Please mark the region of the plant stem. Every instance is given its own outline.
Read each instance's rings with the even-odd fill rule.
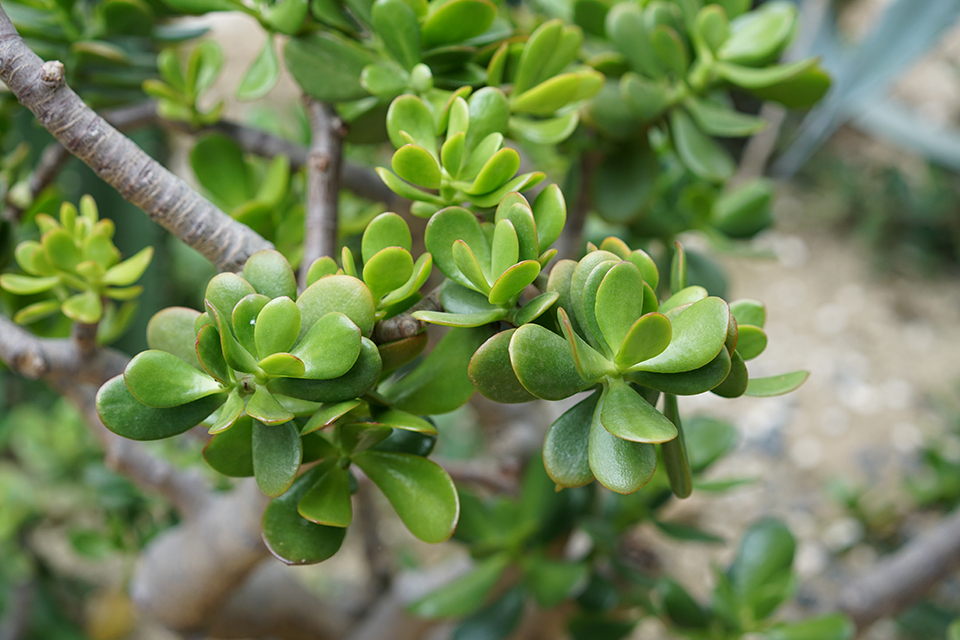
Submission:
[[[311,264],[317,259],[324,256],[336,257],[338,242],[338,205],[344,126],[333,107],[306,97],[305,102],[312,133],[311,145],[307,155],[306,202],[303,258],[300,267],[300,286],[305,288],[307,273]]]

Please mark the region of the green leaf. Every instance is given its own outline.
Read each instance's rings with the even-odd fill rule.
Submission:
[[[233,273],[220,273],[213,277],[209,282],[205,290],[204,299],[217,309],[224,319],[231,320],[234,309],[241,299],[256,292],[252,286],[247,281]]]
[[[544,252],[559,238],[566,221],[566,207],[563,195],[558,185],[551,184],[541,191],[534,202],[532,208],[532,212],[535,222],[538,239],[538,248],[540,252]]]
[[[541,172],[533,172],[518,176],[507,182],[494,191],[480,196],[471,196],[470,199],[475,206],[484,208],[496,206],[508,193],[516,191],[519,192],[533,187],[545,179],[545,174]]]
[[[596,292],[595,315],[601,334],[615,354],[642,314],[643,295],[636,295],[643,290],[643,280],[640,270],[631,262],[623,261],[611,268],[603,278]]]
[[[817,65],[775,85],[751,89],[751,93],[764,100],[775,101],[790,109],[805,109],[811,107],[821,100],[830,89],[832,83],[830,75],[823,69]]]
[[[507,317],[508,311],[504,309],[498,309],[486,312],[463,314],[427,311],[418,311],[413,314],[414,318],[428,323],[452,327],[470,328],[483,326]]]
[[[456,241],[461,240],[473,251],[479,264],[490,264],[490,254],[488,242],[475,216],[466,209],[459,207],[448,207],[435,214],[428,223],[425,232],[424,241],[427,249],[433,257],[433,261],[443,274],[464,287],[473,289],[472,282],[461,271],[454,256],[453,246]]]
[[[280,73],[279,61],[276,54],[272,37],[268,37],[265,42],[260,52],[245,74],[236,92],[236,98],[242,101],[255,100],[263,97],[268,94],[278,81]],[[284,0],[284,4],[293,2],[295,0]]]
[[[278,377],[303,377],[306,372],[306,368],[304,362],[299,358],[289,353],[274,353],[260,360],[258,365],[266,375]]]
[[[378,252],[364,265],[363,274],[364,281],[370,289],[375,300],[378,300],[388,293],[399,289],[409,282],[414,273],[414,263],[409,251],[400,247],[388,247]]]
[[[737,556],[729,571],[731,582],[740,594],[749,598],[784,571],[788,571],[792,566],[796,545],[794,537],[783,523],[774,519],[764,519],[754,525],[746,532],[741,540]]]
[[[511,112],[538,116],[551,116],[558,110],[576,99],[581,82],[581,76],[577,73],[568,73],[555,76],[511,98]]]
[[[709,294],[705,288],[695,285],[676,290],[678,291],[659,306],[659,312],[665,314],[675,309],[691,305],[694,303],[707,298]],[[677,314],[670,314],[675,316]]]
[[[639,318],[629,329],[618,350],[614,361],[618,368],[627,368],[661,354],[670,344],[672,337],[672,326],[669,320],[663,315],[659,313],[649,313]]]
[[[657,119],[670,104],[667,92],[667,86],[664,82],[652,81],[632,72],[628,72],[621,78],[620,87],[624,102],[628,104],[642,121],[651,121]]]
[[[421,35],[424,47],[429,48],[461,42],[482,34],[492,25],[497,13],[497,6],[488,0],[451,0],[440,5],[431,12],[421,28]]]
[[[606,27],[607,33],[618,49],[623,54],[634,71],[654,79],[663,78],[664,71],[653,49],[642,11],[639,7],[629,3],[622,3],[614,6],[608,13],[606,19]]]
[[[686,113],[679,109],[675,109],[670,112],[671,131],[677,152],[684,164],[699,177],[712,182],[723,182],[731,177],[735,169],[734,163],[728,153],[700,130]]]
[[[243,152],[233,140],[219,133],[213,133],[200,138],[190,152],[190,161],[191,167],[198,181],[226,211],[233,210],[254,197],[254,191],[249,168],[243,157]],[[222,309],[227,312],[233,309]]]
[[[299,334],[301,326],[300,312],[296,304],[288,297],[284,296],[272,300],[265,305],[257,316],[254,331],[256,350],[261,357],[289,351],[295,342]]]
[[[244,412],[244,403],[238,391],[235,388],[228,396],[226,401],[220,408],[216,414],[216,418],[209,428],[208,433],[215,434],[222,432],[231,428]]]
[[[73,321],[85,324],[94,324],[100,321],[103,311],[102,302],[100,296],[93,291],[87,291],[75,295],[69,298],[62,303],[61,309],[64,315]]]
[[[386,411],[374,411],[374,423],[388,426],[394,429],[398,429],[431,435],[437,435],[436,427],[430,422],[413,414],[403,411],[395,409],[387,409]]]
[[[263,250],[255,253],[249,258],[244,266],[242,274],[243,278],[250,283],[255,291],[272,299],[284,296],[295,299],[297,294],[296,277],[287,259],[280,253],[274,250]]]
[[[710,222],[724,234],[736,238],[748,238],[768,227],[772,222],[771,207],[774,193],[772,183],[764,178],[750,181],[731,191],[721,194],[714,204]]]
[[[328,275],[333,275],[337,273],[338,267],[335,261],[331,257],[325,256],[315,260],[308,270],[307,283],[308,287],[321,278]]]
[[[790,373],[761,378],[751,378],[746,389],[746,395],[754,397],[768,397],[786,394],[798,388],[804,383],[809,375],[808,371],[798,371]]]
[[[745,361],[752,359],[760,355],[767,345],[767,337],[763,330],[758,327],[746,324],[738,325],[737,351]]]
[[[409,71],[420,62],[420,28],[416,14],[409,4],[401,0],[378,0],[373,4],[372,13],[373,25],[378,35],[382,38],[387,49],[402,66]]]
[[[359,83],[360,74],[365,66],[374,62],[372,55],[367,51],[351,41],[329,32],[292,37],[284,47],[286,66],[302,89],[311,96],[323,102],[336,103],[363,98],[368,94]],[[322,69],[323,73],[318,73],[317,69]]]
[[[459,499],[453,482],[444,470],[434,462],[414,455],[373,451],[365,451],[354,456],[353,460],[385,495],[411,533],[424,542],[438,543],[447,540],[453,533],[459,513]]]
[[[708,134],[721,137],[740,137],[752,135],[766,128],[767,122],[762,118],[741,113],[715,102],[693,96],[689,96],[683,103],[696,123],[702,131]]]
[[[258,385],[247,403],[245,410],[248,415],[260,422],[272,426],[287,423],[295,417],[293,413],[283,406],[266,387]]]
[[[714,55],[728,39],[730,33],[727,14],[720,6],[713,4],[704,7],[697,13],[693,33],[695,40],[700,47],[704,47]]]
[[[376,308],[370,291],[359,279],[345,275],[332,275],[320,279],[308,287],[297,300],[297,305],[300,309],[302,319],[300,333],[301,340],[319,319],[331,312],[338,312],[344,314],[359,328],[364,336],[370,336],[376,319]]]
[[[707,364],[714,359],[725,343],[730,315],[728,306],[721,298],[711,297],[692,304],[677,315],[672,322],[673,336],[669,346],[659,355],[634,366],[630,371],[644,371],[664,373],[677,373],[694,370]]]
[[[361,404],[361,401],[356,399],[330,404],[325,404],[315,413],[311,417],[301,431],[301,435],[306,435],[331,424],[338,419],[351,411]]]
[[[766,307],[761,301],[750,299],[742,299],[730,303],[730,310],[739,325],[752,325],[761,328],[765,325],[766,317]]]
[[[513,84],[513,93],[518,95],[537,85],[545,79],[545,71],[550,61],[551,54],[562,38],[563,24],[561,20],[555,19],[543,23],[533,32],[522,50]]]
[[[566,340],[558,335],[539,325],[530,323],[521,326],[512,337],[509,347],[510,359],[514,370],[523,387],[535,396],[547,400],[558,400],[566,398],[583,390],[588,386],[580,376]]]
[[[660,24],[652,29],[650,36],[650,43],[656,56],[660,59],[665,67],[671,71],[678,78],[683,78],[690,63],[689,55],[682,40],[676,30],[666,24]]]
[[[314,402],[333,403],[340,402],[361,396],[371,390],[376,383],[381,373],[381,360],[376,345],[367,338],[362,338],[359,357],[349,371],[342,376],[328,380],[312,379],[277,378],[268,382],[268,387],[272,392]]]
[[[348,527],[352,520],[352,509],[348,471],[338,465],[336,460],[328,460],[317,466],[323,467],[327,470],[320,474],[313,486],[308,489],[298,503],[298,511],[301,516],[314,523],[335,527]]]
[[[395,213],[385,212],[375,217],[367,226],[363,233],[361,254],[364,263],[370,261],[377,252],[389,247],[400,247],[410,252],[412,245],[412,237],[408,226],[405,220]]]
[[[0,276],[0,287],[16,295],[31,295],[49,290],[60,283],[60,276],[39,277],[25,276],[14,274],[4,274]]]
[[[223,389],[218,382],[175,356],[166,352],[157,350],[149,350],[140,353],[132,359],[125,369],[123,377],[132,394],[142,403],[152,407],[164,408],[182,405],[210,395],[222,393]]]
[[[597,391],[581,401],[563,414],[553,423],[547,433],[543,447],[543,458],[544,466],[550,478],[560,486],[569,488],[583,486],[593,481],[594,477],[590,467],[588,452],[589,433],[601,392]]]
[[[607,488],[618,493],[625,494],[633,493],[647,483],[653,475],[656,467],[657,455],[655,445],[624,440],[610,433],[602,424],[601,419],[604,409],[605,398],[602,394],[594,413],[590,428],[588,457],[591,470],[598,481]]]
[[[719,385],[710,390],[717,395],[728,398],[734,398],[742,396],[746,391],[749,381],[749,375],[743,358],[738,351],[734,351],[731,357],[731,368],[730,372],[724,381]]]
[[[721,77],[735,85],[749,89],[765,89],[795,79],[812,68],[818,63],[816,57],[807,59],[784,65],[775,65],[759,69],[731,63],[719,62],[715,64],[714,68]]]
[[[576,129],[579,122],[579,112],[573,110],[572,112],[546,119],[537,119],[514,116],[510,117],[508,124],[508,130],[511,137],[534,144],[547,145],[555,145],[569,138]]]
[[[211,395],[176,407],[166,408],[149,407],[139,402],[130,392],[122,376],[116,376],[105,383],[98,392],[96,400],[97,410],[104,425],[114,433],[133,440],[156,440],[170,437],[187,431],[209,416],[225,399],[225,394]]]
[[[496,224],[500,225],[501,221],[510,222],[517,237],[518,245],[518,257],[513,262],[528,260],[537,260],[540,254],[537,225],[531,209],[525,199],[518,192],[507,196],[498,206],[495,219]],[[511,202],[511,199],[517,199],[517,202]]]
[[[222,340],[216,327],[212,325],[204,325],[197,334],[194,355],[203,371],[220,382],[226,384],[231,381],[232,376],[223,354]]]
[[[252,419],[245,416],[239,419],[230,428],[215,435],[203,449],[203,457],[210,466],[221,474],[231,477],[252,477],[254,474],[252,452]]]
[[[490,286],[487,281],[487,277],[485,272],[472,249],[463,240],[455,240],[452,246],[452,253],[455,264],[462,278],[464,278],[469,287],[486,295],[490,293]]]
[[[687,629],[703,629],[709,625],[711,617],[707,611],[678,583],[668,578],[661,578],[657,584],[657,590],[660,595],[663,611],[669,619],[679,627]]]
[[[718,58],[725,61],[754,66],[763,64],[778,56],[787,45],[794,31],[797,18],[796,6],[786,2],[772,2],[741,16],[730,24],[730,36],[719,49]]]
[[[389,189],[398,195],[407,199],[427,203],[438,206],[444,206],[446,201],[428,192],[416,188],[400,179],[393,173],[383,168],[379,167],[374,170]]]
[[[488,606],[462,621],[453,632],[451,640],[495,640],[508,637],[520,621],[526,599],[526,593],[520,585],[515,585],[494,602]]]
[[[273,555],[286,564],[293,565],[314,564],[330,558],[338,551],[345,537],[346,529],[315,524],[299,515],[297,507],[304,494],[310,489],[324,470],[322,466],[318,465],[301,476],[285,494],[269,503],[265,511],[262,522],[263,539],[268,549]]]
[[[412,144],[408,144],[399,148],[394,154],[392,160],[392,167],[398,176],[411,183],[427,189],[436,189],[440,187],[441,179],[440,168],[432,154],[422,147]],[[402,0],[394,0],[402,4]]]
[[[486,161],[470,188],[465,191],[469,195],[479,195],[486,194],[498,189],[512,178],[519,168],[520,164],[519,152],[510,148],[502,148]]]
[[[468,376],[481,395],[499,403],[520,403],[536,399],[520,383],[511,365],[509,353],[509,344],[516,330],[510,329],[496,334],[479,347],[471,358],[468,368]]]
[[[540,607],[548,609],[558,606],[566,599],[572,597],[578,589],[585,588],[589,573],[589,566],[584,563],[575,563],[552,560],[544,558],[537,558],[530,562],[524,577],[524,583],[531,591]]]
[[[594,384],[605,376],[614,374],[616,370],[607,358],[581,339],[579,335],[573,330],[568,316],[562,308],[558,310],[558,318],[562,330],[567,340],[569,349],[572,354],[578,372],[582,379],[590,384]]]
[[[444,167],[453,178],[458,178],[460,173],[460,169],[464,156],[464,143],[466,135],[462,131],[447,137],[441,148],[441,160]]]
[[[499,277],[491,288],[488,297],[491,304],[500,305],[510,305],[515,304],[517,299],[526,287],[535,281],[540,272],[540,263],[534,260],[528,260],[514,265],[508,269]]]
[[[254,419],[252,431],[252,451],[254,474],[258,485],[264,494],[273,497],[280,496],[289,489],[296,478],[300,467],[302,452],[302,446],[300,436],[295,425],[291,421],[282,424],[266,425]]]
[[[469,572],[418,600],[408,607],[409,612],[419,617],[430,618],[457,618],[469,615],[482,607],[506,570],[510,562],[510,556],[506,553],[500,553],[489,557],[480,562]]]
[[[467,373],[468,362],[474,353],[495,332],[489,326],[472,328],[453,328],[446,334],[422,363],[398,382],[385,390],[383,394],[396,408],[416,414],[427,415],[447,413],[458,408],[468,401],[475,391]]]
[[[239,301],[234,308],[231,319],[232,328],[237,340],[246,352],[255,358],[258,356],[255,338],[258,315],[270,300],[266,296],[259,294],[250,294]]]
[[[559,294],[556,292],[548,292],[540,295],[531,300],[517,311],[514,317],[514,323],[518,326],[534,321],[553,306],[559,298]]]
[[[630,381],[662,392],[677,395],[696,395],[711,390],[724,381],[731,371],[731,358],[726,350],[722,348],[715,358],[705,365],[697,369],[682,373],[652,373],[644,371],[638,371],[626,374],[626,378]]]
[[[216,11],[234,11],[238,9],[238,3],[233,0],[163,0],[165,4],[177,12],[192,14],[201,14]]]
[[[29,324],[50,316],[59,312],[61,307],[60,300],[53,299],[32,304],[20,309],[14,316],[14,322],[23,325]]]
[[[855,635],[856,628],[850,619],[842,613],[834,613],[793,623],[778,625],[764,634],[764,640],[852,640]],[[948,631],[948,640],[954,640],[960,636],[960,627],[955,622]]]
[[[411,141],[402,136],[400,132],[406,132],[415,144],[434,154],[437,148],[434,118],[429,108],[419,97],[407,94],[394,99],[388,110],[386,124],[390,140],[396,149]]]
[[[645,400],[621,378],[612,378],[609,382],[601,414],[601,423],[608,431],[619,438],[633,442],[657,443],[666,442],[677,437],[677,427]]]

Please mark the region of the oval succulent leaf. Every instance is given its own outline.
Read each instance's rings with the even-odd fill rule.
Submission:
[[[337,403],[362,396],[373,388],[381,374],[382,362],[376,345],[367,338],[361,338],[360,354],[355,363],[347,373],[339,377],[327,380],[315,379],[276,378],[268,382],[268,388],[275,393],[314,402]]]
[[[558,310],[558,318],[562,330],[567,340],[569,349],[572,354],[579,374],[584,381],[590,384],[594,384],[602,378],[615,372],[613,365],[600,353],[587,343],[573,330],[568,316],[562,308]]]
[[[501,309],[496,309],[491,311],[464,314],[427,311],[418,311],[413,314],[414,318],[431,324],[435,324],[443,326],[469,328],[482,326],[506,318],[509,310]]]
[[[505,148],[499,150],[486,161],[473,183],[465,192],[469,195],[481,195],[489,193],[499,188],[510,180],[516,173],[520,166],[520,155],[515,149]]]
[[[534,298],[520,308],[514,316],[514,323],[518,326],[534,321],[554,305],[559,298],[559,293],[553,291],[549,291]]]
[[[429,151],[436,149],[435,123],[432,114],[427,106],[419,97],[412,95],[404,95],[395,99],[388,108],[386,123],[388,134],[395,148],[400,148],[409,142],[401,135],[401,131],[406,132],[415,144]]]
[[[588,457],[591,470],[598,481],[607,488],[618,493],[627,494],[635,492],[649,481],[656,469],[657,455],[655,446],[651,444],[627,441],[612,434],[602,425],[601,419],[605,398],[601,397],[594,412],[590,428]]]
[[[746,389],[746,395],[754,397],[770,397],[785,394],[793,391],[801,386],[809,376],[809,372],[805,371],[797,371],[791,373],[761,378],[751,378]]]
[[[666,373],[677,373],[694,370],[709,363],[725,345],[730,314],[726,303],[721,298],[711,297],[695,303],[678,314],[672,321],[673,336],[670,345],[659,355],[635,366],[630,370]]]
[[[640,271],[633,263],[625,261],[614,266],[603,278],[596,292],[595,315],[602,336],[613,352],[617,352],[629,332],[642,315],[643,299],[643,279]]]
[[[492,305],[513,305],[526,287],[535,281],[540,272],[540,263],[534,260],[529,260],[517,264],[506,270],[496,281],[489,291],[488,299]]]
[[[280,496],[289,489],[296,478],[300,467],[302,452],[301,438],[293,422],[278,424],[265,424],[255,419],[253,423],[252,436],[252,451],[254,474],[258,485],[265,494],[272,497]]]
[[[298,343],[292,353],[304,362],[306,370],[301,376],[310,379],[333,379],[346,374],[355,364],[360,354],[362,341],[360,329],[343,313],[332,312],[321,317]]]
[[[251,284],[236,274],[230,273],[220,273],[210,280],[205,291],[204,298],[208,301],[226,318],[231,318],[235,307],[240,300],[248,295],[257,293]]]
[[[704,299],[708,297],[709,295],[706,289],[702,287],[694,285],[681,289],[665,301],[659,305],[659,313],[666,313],[676,308],[689,305]]]
[[[132,394],[141,402],[149,406],[161,408],[179,406],[207,396],[223,392],[222,386],[215,380],[171,354],[156,350],[147,350],[134,357],[124,370],[124,379]]]
[[[344,314],[359,328],[364,336],[370,336],[376,319],[376,310],[372,295],[367,287],[359,279],[345,275],[333,275],[322,278],[308,287],[297,300],[297,305],[300,309],[301,315],[300,339],[302,339],[320,318],[331,312],[338,312]]]
[[[672,326],[669,320],[663,315],[659,313],[650,313],[639,318],[628,331],[616,354],[614,362],[619,368],[624,369],[659,355],[669,346],[672,338]]]
[[[738,336],[736,350],[744,360],[750,360],[760,355],[766,347],[767,343],[767,337],[764,331],[758,327],[750,325],[744,324],[738,326]]]
[[[304,518],[315,523],[335,527],[348,527],[352,520],[352,509],[348,471],[338,465],[336,460],[323,461],[320,466],[324,467],[325,472],[319,473],[319,477],[298,502],[297,508],[300,515]]]
[[[250,477],[254,476],[252,456],[252,419],[244,416],[236,421],[232,427],[215,435],[203,449],[204,460],[216,471],[229,477]]]
[[[271,553],[285,564],[292,565],[314,564],[330,558],[338,551],[345,537],[346,529],[315,524],[299,515],[297,507],[304,494],[312,487],[324,469],[318,465],[301,476],[285,494],[270,502],[265,511],[262,521],[262,529],[264,542]]]
[[[394,171],[401,178],[417,186],[428,189],[436,189],[440,187],[441,179],[440,168],[432,154],[425,149],[414,144],[408,144],[401,147],[394,153],[391,164]]]
[[[505,271],[517,263],[519,258],[519,243],[516,230],[512,222],[508,218],[497,221],[494,231],[493,240],[491,246],[491,265],[490,274],[493,279],[499,278]]]
[[[355,399],[342,402],[330,404],[325,404],[315,413],[311,417],[301,431],[301,435],[306,435],[331,424],[354,409],[361,404],[361,401]]]
[[[551,426],[547,433],[543,447],[543,462],[549,476],[559,486],[569,488],[583,486],[593,481],[594,477],[590,467],[588,448],[585,444],[589,442],[589,436],[595,410],[601,394],[598,390],[561,415]]]
[[[606,430],[619,438],[635,442],[658,443],[669,441],[677,437],[677,429],[674,424],[652,406],[624,381],[618,378],[613,378],[609,382],[601,414],[601,422]]]
[[[268,425],[275,425],[285,423],[291,420],[295,417],[293,413],[283,406],[266,387],[258,386],[253,395],[248,399],[246,407],[246,413],[258,421]]]
[[[699,177],[712,182],[723,182],[731,177],[735,169],[735,165],[729,154],[712,139],[700,130],[690,117],[682,109],[673,109],[670,113],[671,132],[678,155],[686,166]]]
[[[410,251],[412,247],[412,238],[409,227],[402,217],[395,213],[385,212],[375,217],[367,226],[363,233],[361,245],[361,252],[362,258],[365,263],[370,261],[376,253],[388,247],[400,247]]]
[[[131,285],[141,277],[149,265],[152,259],[154,251],[152,247],[147,247],[128,259],[108,269],[101,281],[106,285],[127,286]]]
[[[222,353],[228,365],[235,370],[250,373],[257,373],[259,370],[253,357],[234,337],[231,325],[215,306],[206,301],[207,313],[215,319],[220,336]]]
[[[428,223],[425,232],[425,246],[431,254],[436,265],[444,275],[465,287],[473,288],[470,280],[460,271],[453,254],[453,245],[459,239],[471,248],[480,263],[489,263],[490,255],[488,241],[476,217],[469,211],[460,207],[448,207],[435,214]]]
[[[497,6],[488,0],[452,0],[441,5],[432,12],[421,27],[421,35],[425,47],[435,47],[464,41],[479,35],[487,30],[493,22],[497,14]]]
[[[749,299],[742,299],[730,303],[730,309],[738,324],[747,325],[752,325],[760,328],[764,327],[766,319],[766,309],[764,304],[760,301]]]
[[[99,295],[93,291],[85,291],[69,298],[63,302],[61,309],[65,316],[76,322],[86,324],[95,324],[101,320],[103,313],[103,304]]]
[[[305,363],[299,358],[289,353],[285,353],[281,352],[272,354],[260,360],[258,365],[266,375],[276,377],[303,377],[306,371]]]
[[[210,426],[208,430],[208,434],[216,434],[231,428],[244,412],[244,402],[236,388],[228,396],[226,401],[219,409],[216,414],[216,418]]]
[[[455,240],[452,246],[452,253],[455,264],[460,273],[468,281],[470,288],[485,294],[490,294],[490,286],[487,280],[487,275],[477,257],[469,246],[462,240]]]
[[[511,329],[496,334],[484,343],[473,355],[468,366],[468,376],[481,395],[496,402],[505,403],[521,403],[537,399],[522,386],[516,375],[510,362],[509,345],[515,329]]]
[[[530,207],[519,193],[514,195],[521,200],[505,206],[509,202],[509,198],[504,198],[497,210],[495,220],[498,225],[503,220],[511,222],[518,239],[518,260],[535,260],[540,256],[537,225]]]
[[[181,434],[194,427],[217,409],[225,401],[225,395],[215,394],[178,406],[167,408],[149,407],[138,401],[130,392],[121,374],[104,383],[98,392],[96,399],[97,412],[104,425],[114,433],[133,440],[158,440]]]
[[[269,301],[260,311],[256,318],[254,333],[257,354],[264,358],[272,354],[287,352],[294,344],[299,334],[301,326],[301,320],[299,308],[289,297],[284,296]]]
[[[414,262],[408,250],[398,246],[385,248],[373,255],[363,268],[363,279],[370,289],[375,300],[379,300],[384,295],[405,285],[414,273]]]
[[[264,295],[271,299],[285,296],[291,299],[295,299],[297,295],[296,277],[287,259],[280,252],[273,250],[264,250],[254,253],[245,263],[242,274],[244,280],[250,283],[257,293]]]
[[[227,384],[233,376],[224,358],[221,338],[216,327],[212,325],[204,325],[197,334],[194,355],[205,372],[223,384]]]
[[[712,361],[697,369],[681,373],[654,373],[643,371],[636,371],[625,376],[629,381],[666,393],[677,395],[697,395],[713,389],[727,378],[731,369],[731,357],[724,347]]]
[[[510,341],[509,350],[511,363],[519,381],[530,393],[539,398],[547,400],[560,400],[571,396],[590,386],[580,376],[568,345],[564,338],[539,325],[530,323],[518,328]]]
[[[459,514],[459,498],[453,482],[445,471],[434,462],[417,456],[368,450],[354,456],[353,460],[385,495],[411,533],[424,542],[438,543],[447,540],[453,533]]]
[[[16,295],[31,295],[49,290],[61,282],[60,276],[38,277],[25,276],[14,274],[4,274],[0,276],[0,287]]]

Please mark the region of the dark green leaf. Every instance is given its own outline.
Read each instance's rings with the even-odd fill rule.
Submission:
[[[307,94],[321,101],[333,103],[360,99],[368,94],[359,83],[359,77],[364,67],[374,61],[370,53],[346,39],[328,32],[291,38],[285,46],[284,51],[287,66],[294,78]]]
[[[276,497],[287,491],[297,477],[302,457],[302,448],[300,436],[294,423],[290,422],[274,425],[264,424],[254,419],[252,431],[252,453],[254,473],[259,487],[267,496]]]

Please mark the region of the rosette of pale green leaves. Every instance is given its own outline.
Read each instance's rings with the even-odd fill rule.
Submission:
[[[487,87],[472,94],[468,100],[456,95],[436,121],[430,109],[418,96],[405,95],[393,100],[387,115],[387,128],[390,139],[396,149],[391,161],[392,171],[378,167],[377,172],[389,188],[399,195],[414,201],[411,212],[422,217],[429,217],[441,208],[469,201],[478,208],[496,207],[509,192],[528,189],[543,180],[545,175],[539,171],[516,176],[521,163],[517,150],[502,147],[509,118],[509,103],[503,92],[496,88]],[[438,145],[437,131],[446,132],[442,145]]]
[[[413,314],[415,318],[431,323],[463,327],[472,327],[502,320],[518,325],[533,321],[555,303],[558,297],[557,292],[545,292],[519,307],[518,302],[525,288],[536,280],[541,270],[557,252],[548,248],[559,236],[565,222],[566,212],[563,196],[557,185],[551,185],[539,194],[532,206],[518,193],[508,194],[498,206],[493,223],[480,223],[475,215],[460,207],[448,207],[433,216],[427,226],[425,237],[426,246],[434,256],[438,267],[448,278],[440,295],[445,312],[418,311]]]
[[[711,3],[654,1],[641,6],[627,1],[608,9],[601,3],[579,0],[579,21],[593,25],[605,24],[603,32],[595,28],[596,35],[607,38],[613,49],[599,53],[587,61],[610,77],[619,77],[619,91],[603,91],[588,111],[592,124],[617,137],[637,128],[637,124],[663,123],[682,162],[696,175],[713,183],[727,180],[735,170],[733,159],[712,137],[740,137],[754,134],[765,126],[764,119],[735,111],[726,90],[733,87],[750,92],[762,99],[780,102],[789,107],[808,107],[821,98],[831,84],[815,57],[787,64],[775,63],[794,37],[797,18],[796,6],[788,2],[771,2],[749,12],[749,3],[737,1]]]
[[[241,275],[225,273],[212,278],[205,292],[205,313],[177,307],[158,312],[148,325],[148,350],[133,357],[122,375],[109,380],[97,394],[97,409],[105,425],[120,435],[141,441],[175,436],[202,422],[214,436],[203,453],[210,466],[231,477],[254,476],[264,494],[280,498],[269,506],[264,517],[264,537],[272,552],[287,563],[320,562],[338,550],[351,519],[350,495],[355,482],[347,469],[355,463],[384,493],[413,534],[425,541],[438,542],[450,537],[456,522],[459,503],[451,480],[439,466],[425,459],[436,439],[436,429],[425,419],[395,408],[371,392],[381,375],[381,357],[369,336],[377,319],[373,298],[363,281],[338,273],[317,279],[298,297],[295,276],[288,262],[276,251],[260,251],[248,260]],[[301,465],[318,461],[318,465],[301,475]]]
[[[678,244],[671,281],[676,293],[660,303],[655,293],[660,278],[653,260],[643,251],[631,251],[621,240],[609,239],[578,262],[562,260],[553,269],[546,289],[557,294],[557,333],[542,324],[529,324],[497,334],[481,347],[470,361],[469,376],[483,395],[500,402],[522,402],[536,398],[559,400],[593,387],[597,391],[560,417],[550,429],[544,447],[544,464],[558,486],[577,487],[595,479],[620,494],[636,491],[652,477],[658,459],[655,444],[662,443],[664,460],[675,492],[682,496],[689,494],[689,472],[675,395],[693,395],[712,390],[728,398],[743,394],[774,395],[795,389],[807,377],[805,372],[748,381],[744,360],[759,354],[765,344],[762,306],[753,301],[741,301],[735,305],[744,322],[745,343],[738,347],[738,325],[727,303],[696,286],[687,287],[685,258]],[[664,414],[654,408],[660,392],[665,394]]]
[[[543,23],[524,41],[506,41],[501,44],[491,58],[487,68],[486,81],[489,86],[500,86],[510,92],[508,133],[512,138],[536,144],[556,144],[568,138],[576,128],[579,121],[579,108],[583,101],[594,97],[604,85],[604,76],[588,66],[566,70],[576,60],[583,42],[583,34],[580,28],[555,19]]]
[[[338,269],[334,260],[327,256],[319,258],[311,265],[307,275],[308,285],[327,275],[341,273],[362,279],[371,293],[376,307],[376,316],[378,320],[390,317],[404,310],[419,299],[419,290],[430,276],[433,263],[431,253],[424,253],[415,262],[411,256],[412,237],[407,223],[397,213],[385,212],[375,217],[364,230],[361,241],[362,268],[358,269],[353,252],[345,245],[341,253],[342,268]]]
[[[198,105],[199,96],[214,83],[223,65],[223,55],[220,46],[212,41],[205,41],[193,48],[187,60],[186,69],[182,67],[176,49],[172,48],[163,49],[157,57],[157,66],[161,79],[148,79],[143,82],[143,91],[148,95],[157,99],[157,112],[164,118],[186,122],[197,127],[212,124],[219,120],[224,108],[223,100],[218,101],[214,106],[208,109],[201,109]]]
[[[17,295],[53,294],[53,298],[29,304],[13,316],[16,322],[27,325],[59,311],[75,322],[93,324],[106,320],[98,332],[98,340],[109,343],[127,328],[136,308],[135,300],[142,292],[142,287],[134,285],[150,264],[153,254],[152,246],[123,261],[112,241],[116,226],[110,218],[101,220],[94,200],[88,195],[81,198],[79,212],[72,203],[62,203],[59,221],[46,214],[37,214],[34,219],[42,234],[39,241],[30,240],[20,243],[15,251],[16,261],[26,275],[0,274],[0,287]],[[113,301],[122,302],[118,310]]]

